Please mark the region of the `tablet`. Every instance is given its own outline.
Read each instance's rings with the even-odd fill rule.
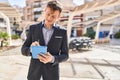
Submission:
[[[47,52],[47,46],[31,46],[31,51],[33,59],[38,59],[38,55],[41,54],[46,54]]]

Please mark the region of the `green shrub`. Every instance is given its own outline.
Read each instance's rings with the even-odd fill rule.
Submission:
[[[20,38],[20,36],[15,34],[12,34],[12,39],[16,39]]]
[[[6,41],[4,41],[3,44],[4,46],[8,46],[10,44]]]
[[[9,36],[8,37],[8,33],[4,32],[0,32],[0,38],[4,40],[7,40]]]
[[[88,37],[89,37],[89,34],[85,33],[85,34],[82,35]]]
[[[89,37],[92,39],[96,38],[95,37],[95,32],[92,27],[90,28],[88,28],[87,33],[83,35]]]
[[[9,36],[8,35],[6,32],[0,32],[0,36],[1,42],[0,47],[3,47],[4,45],[7,46],[8,44],[7,40]]]
[[[113,36],[118,39],[119,37],[120,39],[120,32],[118,32]]]

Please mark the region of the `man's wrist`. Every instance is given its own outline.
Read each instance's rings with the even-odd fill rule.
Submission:
[[[53,57],[52,55],[52,61],[51,59],[50,63],[54,63],[55,59],[54,55]]]

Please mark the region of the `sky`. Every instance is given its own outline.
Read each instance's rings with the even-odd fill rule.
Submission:
[[[21,7],[25,7],[26,3],[24,2],[27,0],[8,0],[11,5],[16,5]]]
[[[73,0],[73,2],[77,5],[79,5],[84,4],[84,0]]]
[[[16,5],[22,7],[24,7],[26,5],[25,2],[27,0],[8,0],[11,5]],[[83,4],[84,2],[84,0],[73,0],[73,2],[77,5]],[[68,0],[68,1],[69,1],[70,0]]]

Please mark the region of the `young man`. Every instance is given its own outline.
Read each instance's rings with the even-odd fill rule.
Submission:
[[[56,25],[55,21],[56,22],[60,16],[60,14],[62,10],[59,6],[55,1],[51,1],[50,3],[49,1],[45,10],[45,17],[44,21],[40,22],[39,24],[31,25],[29,31],[27,38],[23,45],[21,50],[23,55],[27,56],[31,55],[30,48],[30,46],[47,46],[47,52],[46,54],[38,55],[38,59],[33,59],[35,58],[31,57],[31,61],[28,74],[28,80],[40,80],[42,75],[43,80],[59,80],[59,63],[67,60],[68,58],[68,49],[67,38],[67,34],[66,30],[57,25]]]

